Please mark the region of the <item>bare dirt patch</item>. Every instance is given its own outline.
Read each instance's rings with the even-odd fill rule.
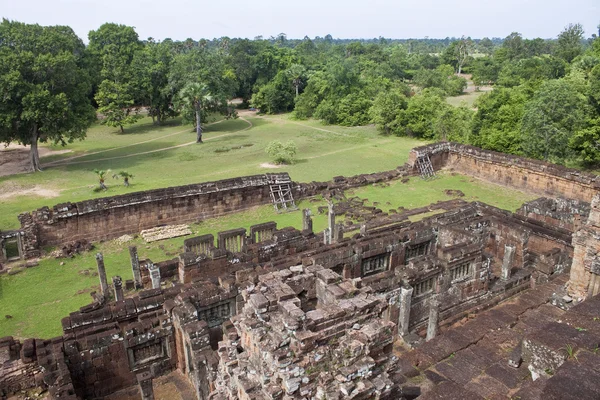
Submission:
[[[29,147],[15,144],[8,145],[8,147],[0,146],[0,176],[7,176],[17,174],[30,172]],[[53,150],[43,147],[39,147],[39,152],[40,158],[53,155],[68,153],[73,151],[68,149],[62,150]]]
[[[60,196],[60,191],[52,189],[45,188],[38,185],[28,187],[20,185],[10,184],[12,183],[8,182],[3,184],[0,192],[0,200],[3,200],[18,196],[30,195],[46,198],[54,198]]]
[[[266,168],[275,169],[283,167],[281,166],[283,165],[279,165],[270,163],[261,163],[260,166],[262,168]]]

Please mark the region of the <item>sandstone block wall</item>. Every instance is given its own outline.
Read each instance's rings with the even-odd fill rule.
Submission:
[[[418,155],[429,155],[435,170],[445,167],[449,167],[460,173],[480,178],[484,180],[543,195],[558,197],[564,197],[590,202],[600,188],[600,180],[597,175],[590,174],[558,165],[508,154],[485,150],[471,146],[448,142],[443,142],[414,148],[409,157],[409,164],[414,166]]]
[[[51,208],[44,207],[31,213],[24,213],[19,216],[23,231],[30,233],[27,237],[28,241],[36,241],[35,246],[26,246],[26,250],[35,247],[60,244],[70,241],[85,239],[91,241],[95,241],[114,238],[129,233],[134,233],[157,226],[197,221],[269,203],[270,199],[269,183],[280,176],[289,178],[288,173],[259,175],[149,191],[72,203],[58,204]]]

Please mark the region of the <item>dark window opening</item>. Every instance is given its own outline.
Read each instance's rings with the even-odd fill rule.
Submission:
[[[466,262],[466,263],[461,264],[451,269],[450,272],[451,280],[454,281],[465,278],[470,275],[470,262]]]
[[[379,255],[367,258],[362,261],[362,275],[363,277],[371,275],[385,271],[388,269],[389,263],[390,253],[385,253]]]
[[[428,252],[430,242],[424,242],[422,243],[410,246],[407,247],[405,253],[405,263],[411,259],[421,256],[426,255]]]
[[[435,281],[435,277],[430,277],[432,278],[427,279],[416,284],[415,284],[413,293],[415,297],[423,295],[429,293],[433,291]]]

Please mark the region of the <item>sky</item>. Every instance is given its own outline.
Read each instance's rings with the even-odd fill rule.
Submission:
[[[0,0],[0,16],[11,20],[44,25],[69,25],[86,43],[88,33],[108,21],[133,26],[141,39],[152,37],[158,40],[168,38],[178,40],[206,38],[210,39],[224,36],[253,38],[260,35],[266,38],[284,33],[290,38],[298,38],[331,35],[335,38],[372,38],[382,36],[386,38],[439,38],[469,36],[473,38],[492,37],[506,37],[512,32],[519,32],[526,38],[554,38],[570,23],[581,23],[586,31],[586,38],[597,32],[597,27],[600,22],[600,0],[408,0],[303,0],[299,1],[279,0],[246,1],[234,0],[92,0]]]

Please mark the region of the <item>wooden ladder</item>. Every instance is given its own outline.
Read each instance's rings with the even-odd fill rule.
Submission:
[[[275,210],[279,212],[283,210],[297,210],[297,207],[293,198],[291,182],[289,179],[285,179],[281,180],[275,180],[274,183],[270,184],[270,193],[271,197]]]
[[[430,159],[428,155],[426,154],[427,155],[422,155],[417,157],[416,161],[417,165],[418,168],[422,178],[425,179],[435,177],[435,173]]]

